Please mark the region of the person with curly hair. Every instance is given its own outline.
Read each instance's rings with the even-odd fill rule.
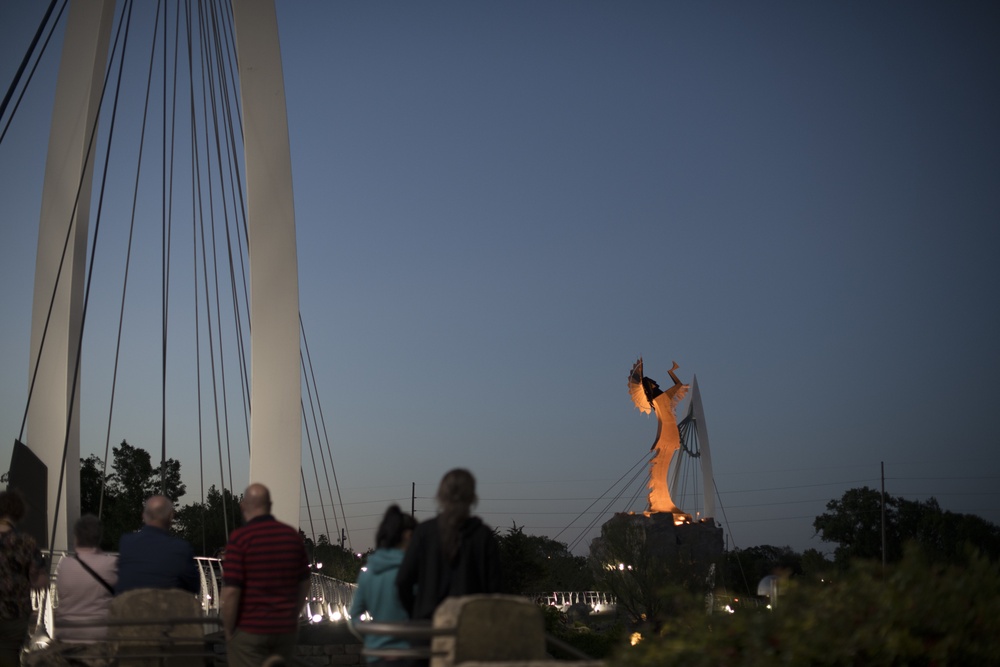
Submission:
[[[20,651],[27,636],[32,607],[31,602],[31,590],[43,588],[47,585],[48,575],[42,556],[33,537],[20,532],[15,528],[26,512],[24,500],[17,491],[1,491],[0,496],[0,667],[15,667],[20,664]]]

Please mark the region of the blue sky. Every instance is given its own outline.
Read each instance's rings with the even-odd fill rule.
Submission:
[[[642,354],[648,375],[664,383],[672,359],[684,381],[697,374],[703,396],[729,545],[832,549],[813,536],[812,519],[850,487],[879,484],[879,463],[886,462],[886,491],[913,499],[936,496],[943,507],[1000,522],[1000,432],[993,411],[1000,400],[1000,303],[1000,137],[999,10],[987,3],[504,2],[278,2],[299,247],[300,302],[354,546],[369,546],[378,516],[391,499],[408,506],[412,481],[425,518],[439,476],[451,466],[467,466],[479,477],[482,515],[491,524],[554,536],[643,456],[655,436],[655,420],[634,410],[624,384],[631,364]],[[31,292],[42,176],[57,58],[49,52],[0,150],[0,353],[5,371],[0,388],[1,459],[8,460],[26,398]],[[136,272],[112,445],[121,440],[159,451],[159,227],[150,227],[137,242],[147,270]],[[124,236],[112,230],[101,246],[100,283],[87,329],[81,450],[103,452]],[[196,416],[191,408],[193,355],[179,332],[170,353],[168,455],[181,459],[190,502],[199,496]],[[6,88],[45,8],[24,0],[0,5],[0,80]],[[177,297],[170,327],[193,330],[192,308]],[[205,455],[204,483],[219,483],[215,440]],[[245,441],[233,448],[234,477],[246,484]],[[160,203],[143,199],[145,216],[159,216]],[[576,526],[559,539],[576,541]]]

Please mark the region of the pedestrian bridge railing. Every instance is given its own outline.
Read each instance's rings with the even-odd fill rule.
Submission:
[[[312,623],[324,621],[339,621],[347,618],[356,585],[311,571],[309,592],[302,614],[302,619]],[[199,557],[195,559],[198,566],[201,582],[201,590],[199,597],[202,613],[209,617],[219,616],[222,581],[222,560],[217,558]]]
[[[348,619],[348,613],[357,585],[311,571],[309,593],[302,612],[302,620],[312,623],[335,622]],[[200,588],[197,599],[202,615],[208,618],[217,618],[220,614],[221,592],[223,579],[222,560],[217,558],[197,557],[195,561],[199,572]],[[616,601],[610,594],[598,591],[556,591],[536,594],[532,596],[536,603],[548,605],[566,611],[577,605],[587,606],[592,613],[605,613],[614,610]],[[58,596],[54,574],[57,569],[52,566],[49,591],[34,591],[32,598],[34,609],[38,611],[38,629],[44,629],[50,637],[53,632],[53,609],[58,606]],[[56,565],[66,552],[59,552],[52,559]]]

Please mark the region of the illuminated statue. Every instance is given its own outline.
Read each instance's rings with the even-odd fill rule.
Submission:
[[[676,407],[686,394],[689,386],[682,383],[674,373],[679,366],[674,362],[669,374],[674,384],[664,392],[655,381],[643,376],[643,363],[641,357],[633,367],[628,379],[629,392],[637,408],[644,413],[655,412],[658,422],[656,439],[651,449],[656,451],[651,465],[647,515],[655,513],[673,513],[676,522],[690,520],[689,516],[682,512],[676,505],[671,497],[667,479],[671,462],[680,447],[680,440],[675,411]]]

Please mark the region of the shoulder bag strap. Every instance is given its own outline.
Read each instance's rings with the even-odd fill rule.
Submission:
[[[114,597],[114,588],[102,577],[81,559],[76,553],[71,556],[73,558],[91,575]]]

